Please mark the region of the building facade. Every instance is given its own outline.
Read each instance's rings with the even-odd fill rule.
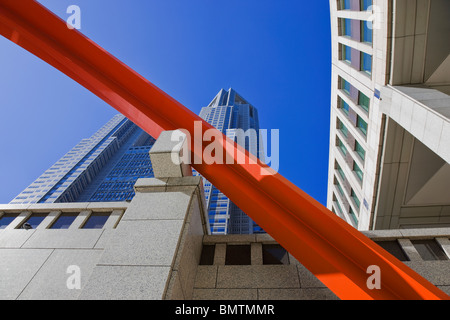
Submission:
[[[134,195],[133,187],[138,178],[153,177],[153,173],[149,156],[149,151],[155,140],[125,117],[119,114],[114,117],[90,138],[83,140],[45,172],[28,187],[9,203],[14,204],[51,203],[69,202],[130,201]]]
[[[228,91],[221,89],[208,106],[201,108],[200,117],[219,130],[229,138],[239,143],[260,159],[263,159],[263,152],[259,142],[259,121],[257,109],[248,102],[234,90],[230,88]],[[205,180],[204,187],[209,219],[211,227],[212,234],[243,234],[264,233],[262,229],[210,182]],[[246,134],[248,139],[244,138]]]
[[[450,2],[443,0],[330,0],[332,39],[332,77],[329,175],[327,207],[359,230],[417,228],[450,226],[450,43],[448,35],[450,28]]]

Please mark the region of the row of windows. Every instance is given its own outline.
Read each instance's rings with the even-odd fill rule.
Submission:
[[[99,229],[103,228],[103,227],[110,216],[110,213],[92,213],[81,227],[83,229]],[[51,223],[48,229],[68,229],[78,216],[78,213],[63,213],[58,216],[56,220]],[[36,229],[44,220],[48,215],[48,213],[33,213],[24,221],[17,226],[16,229]],[[17,218],[18,218],[18,214],[5,214],[0,217],[0,229],[5,229],[9,225]]]
[[[372,31],[373,26],[371,21],[361,20],[356,20],[345,18],[339,18],[340,31],[340,36],[346,36],[363,43],[372,44],[373,40],[373,29]],[[359,21],[358,23],[354,23],[351,21]],[[359,30],[355,30],[356,27]]]
[[[365,150],[360,143],[356,140],[355,141],[355,145],[354,150],[356,153],[361,159],[364,163],[365,157]],[[345,136],[343,137],[349,138],[350,132],[349,134],[348,129],[344,124],[338,117],[337,119],[337,129]]]
[[[251,265],[251,245],[232,245],[226,244],[225,261],[225,265]],[[277,244],[262,244],[262,255],[263,265],[289,265],[289,254],[284,248]],[[200,265],[214,265],[215,245],[204,245],[202,251],[200,261]]]
[[[344,61],[348,63],[354,68],[358,69],[357,70],[365,72],[367,75],[371,76],[372,72],[372,56],[364,52],[355,49],[349,46],[340,43],[340,60]]]
[[[355,126],[363,135],[365,138],[367,135],[368,129],[368,125],[367,123],[360,115],[356,114],[356,121]],[[338,96],[338,107],[349,119],[350,110],[354,111],[352,109],[347,102],[345,102],[342,98]]]
[[[359,198],[356,194],[353,188],[349,187],[350,191],[349,197],[353,200],[353,203],[358,211],[359,211],[361,202]],[[345,174],[341,167],[337,161],[335,161],[335,168],[339,175],[342,179],[344,181],[348,181],[346,178]],[[334,183],[336,186],[337,184],[337,188],[342,196],[347,197],[337,178],[335,176]],[[362,170],[361,173],[359,167],[354,161],[354,166],[353,171],[359,179],[358,175],[361,174],[362,176]]]
[[[357,2],[350,0],[338,0],[337,6],[339,10],[349,10],[362,11],[366,11],[373,5],[372,0],[365,0],[355,1]]]

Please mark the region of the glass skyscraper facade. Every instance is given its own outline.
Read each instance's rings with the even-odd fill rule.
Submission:
[[[114,117],[90,138],[83,140],[45,172],[28,187],[9,203],[14,204],[76,202],[124,201],[133,199],[134,194],[133,186],[138,178],[153,177],[153,173],[150,161],[149,151],[155,140],[123,115],[119,114]]]
[[[200,117],[212,125],[226,135],[231,139],[239,142],[237,138],[239,134],[250,129],[254,129],[254,139],[245,139],[245,146],[242,145],[254,155],[262,159],[263,151],[259,146],[259,121],[257,109],[244,99],[234,90],[230,88],[228,91],[222,89],[207,107],[201,108]],[[208,181],[204,179],[204,186],[206,203],[208,210],[208,216],[212,234],[244,234],[265,233],[262,229],[231,201],[218,189]]]

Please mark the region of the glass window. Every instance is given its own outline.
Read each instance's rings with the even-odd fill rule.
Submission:
[[[77,213],[64,213],[60,215],[56,221],[52,224],[51,229],[68,229],[78,215]]]
[[[338,200],[337,199],[334,193],[333,194],[333,201],[338,209],[339,213],[343,214],[341,213],[343,212]]]
[[[20,228],[25,229],[29,228],[34,229],[36,229],[42,221],[46,218],[48,214],[44,213],[46,214],[33,214],[22,224]]]
[[[345,93],[350,94],[350,83],[344,79],[340,77],[339,76],[341,87],[341,88]]]
[[[346,179],[345,175],[342,169],[338,163],[336,161],[335,165],[336,163],[336,169],[339,173],[343,180],[347,180]]]
[[[287,251],[281,246],[278,244],[264,244],[262,245],[263,257],[263,265],[285,265],[289,264],[289,260]]]
[[[359,105],[367,112],[369,112],[370,100],[366,95],[361,92],[359,92],[358,101]]]
[[[18,215],[12,214],[5,214],[0,217],[0,229],[5,229],[17,216]]]
[[[367,124],[360,116],[357,116],[357,129],[358,127],[365,136],[367,135],[368,124],[367,126]]]
[[[364,180],[363,179],[363,173],[361,169],[359,167],[355,161],[353,165],[353,170],[356,174],[360,181]]]
[[[362,52],[361,53],[361,70],[365,72],[370,75],[371,75],[372,71],[372,56],[366,53]]]
[[[213,265],[214,261],[215,247],[215,245],[204,245],[202,249],[202,251],[199,265]]]
[[[337,141],[337,145],[340,149],[344,155],[347,155],[347,150],[345,146],[341,140],[337,137],[336,136]]]
[[[349,10],[350,8],[350,0],[340,0],[340,9],[343,10]]]
[[[411,240],[412,243],[417,250],[420,255],[425,261],[434,260],[448,260],[447,256],[438,243],[438,242],[433,239],[428,239],[424,240]]]
[[[345,137],[348,137],[348,130],[347,128],[339,118],[338,121],[337,127],[342,133]]]
[[[340,107],[343,112],[347,115],[349,114],[349,108],[350,108],[348,104],[341,98],[339,96]]]
[[[368,10],[372,5],[372,0],[361,0],[361,10],[364,11]]]
[[[353,189],[351,191],[351,197],[353,200],[355,204],[358,209],[360,208],[360,201],[358,197],[356,195]]]
[[[351,19],[350,19],[345,18],[341,19],[341,25],[342,31],[341,35],[344,36],[351,36]]]
[[[355,152],[359,155],[362,160],[365,160],[365,151],[363,147],[362,147],[358,141],[355,141]]]
[[[339,191],[340,194],[343,195],[344,195],[344,192],[339,182],[335,176],[334,183]]]
[[[364,42],[372,44],[373,40],[373,32],[372,27],[369,27],[369,21],[361,21],[361,41]]]
[[[348,62],[351,62],[351,47],[341,44],[342,48],[342,59]]]
[[[83,229],[100,229],[104,226],[110,215],[110,213],[92,213],[89,217],[85,224],[83,225]]]
[[[226,250],[225,265],[250,265],[251,263],[251,246],[249,245],[227,245]]]
[[[377,244],[393,255],[398,259],[401,261],[409,261],[408,257],[406,255],[397,240],[390,240],[386,241],[375,241]]]
[[[355,227],[359,226],[358,225],[358,218],[357,216],[351,207],[349,207],[349,214]]]

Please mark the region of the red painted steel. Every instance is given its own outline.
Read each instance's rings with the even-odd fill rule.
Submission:
[[[245,154],[247,164],[193,164],[194,168],[215,185],[337,295],[342,299],[448,299],[448,296],[338,217],[279,174],[263,175],[260,170],[271,170],[262,163],[250,164],[248,152],[224,137],[221,142],[225,154],[227,144],[233,144],[232,148],[236,153]],[[37,56],[70,77],[108,103],[157,139],[162,130],[186,129],[191,132],[192,157],[200,157],[207,144],[194,136],[194,121],[202,121],[202,134],[208,129],[214,129],[210,125],[76,30],[68,30],[66,23],[34,0],[0,0],[0,34]],[[368,289],[367,282],[369,275],[366,269],[372,265],[378,266],[381,271],[381,289]]]

